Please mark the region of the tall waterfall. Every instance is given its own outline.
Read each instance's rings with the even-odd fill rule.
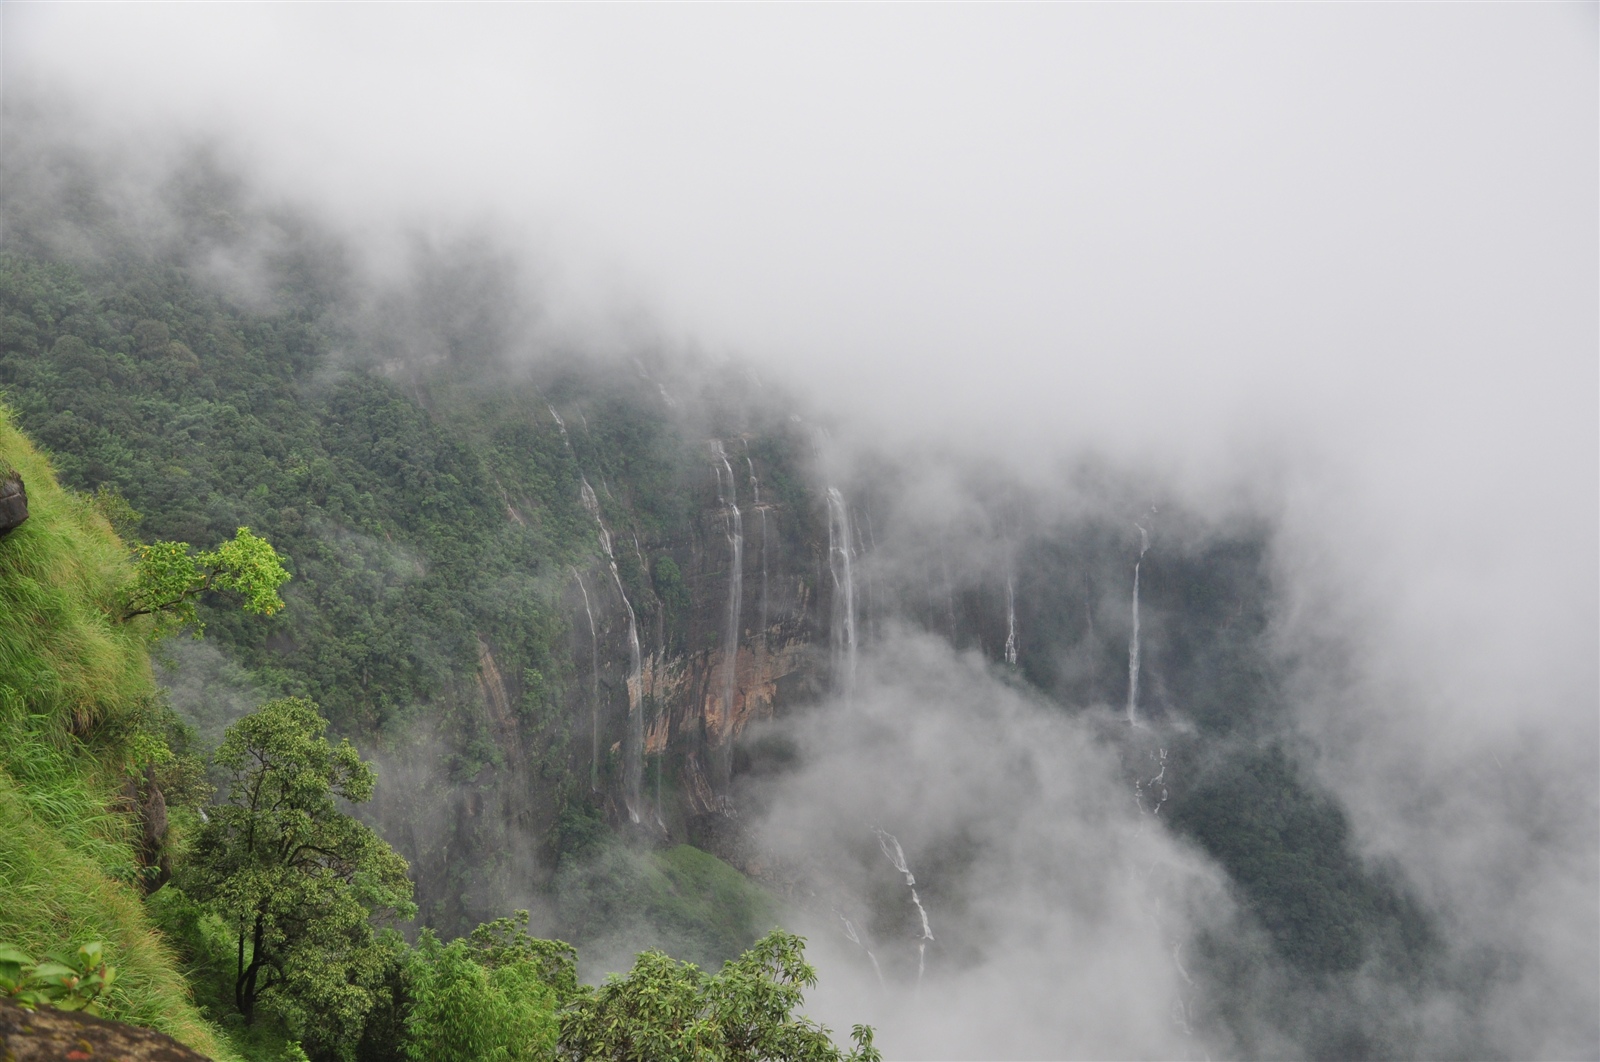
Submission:
[[[841,683],[847,694],[853,694],[857,659],[857,638],[852,549],[849,515],[842,494],[837,488],[829,487],[827,491],[830,570],[834,589],[831,641],[835,658],[834,674],[836,682]]]
[[[641,698],[642,674],[642,656],[635,613],[625,591],[612,547],[611,535],[603,520],[596,495],[586,478],[581,478],[581,495],[584,506],[597,521],[599,539],[627,616],[630,665],[627,681],[628,723],[623,743],[624,761],[623,765],[624,799],[631,821],[636,824],[641,821],[644,735]]]
[[[591,724],[591,766],[590,779],[592,791],[599,791],[599,759],[600,737],[598,679],[598,639],[594,615],[589,596],[581,574],[574,565],[572,571],[582,594],[591,635],[591,685],[590,694]]]
[[[1140,671],[1140,623],[1139,600],[1140,572],[1143,557],[1148,549],[1148,532],[1141,526],[1136,524],[1141,536],[1141,549],[1135,566],[1132,599],[1132,630],[1129,649],[1129,687],[1127,707],[1127,715],[1130,725],[1138,727],[1137,706]]]
[[[720,440],[712,440],[719,503],[723,508],[731,554],[726,636],[724,642],[722,742],[715,759],[722,799],[726,799],[727,790],[731,777],[731,744],[733,736],[734,703],[737,687],[737,658],[740,634],[740,617],[742,602],[743,537],[741,512],[737,504],[736,483],[728,457]]]
[[[879,842],[880,848],[898,872],[902,874],[911,893],[912,901],[918,912],[921,924],[921,934],[918,940],[919,965],[918,970],[918,984],[920,985],[925,968],[925,951],[927,943],[934,940],[926,910],[921,903],[915,887],[916,883],[915,878],[909,868],[901,846],[895,837],[880,828],[873,827]]]

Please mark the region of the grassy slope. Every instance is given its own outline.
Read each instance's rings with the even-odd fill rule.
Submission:
[[[115,592],[129,574],[127,551],[90,503],[60,488],[47,460],[14,427],[8,413],[0,408],[0,458],[21,472],[28,491],[31,519],[0,541],[0,898],[0,939],[37,951],[102,939],[121,979],[109,1009],[111,1016],[159,1029],[216,1058],[231,1058],[196,1008],[172,954],[147,916],[136,891],[123,881],[134,868],[126,818],[110,810],[128,752],[125,739],[154,697],[144,629],[112,620]]]

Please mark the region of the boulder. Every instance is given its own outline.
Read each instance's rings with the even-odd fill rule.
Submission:
[[[120,1062],[206,1062],[205,1057],[162,1033],[76,1012],[61,1011],[47,1006],[31,1011],[0,997],[0,1057],[9,1062],[72,1062],[95,1060],[116,1060]]]
[[[19,474],[12,470],[5,468],[5,463],[0,460],[0,538],[23,523],[29,517],[27,499],[23,482]]]

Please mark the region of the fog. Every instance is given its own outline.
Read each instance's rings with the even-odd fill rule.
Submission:
[[[485,233],[519,268],[530,306],[505,327],[513,355],[578,341],[596,351],[646,345],[692,352],[710,367],[748,363],[832,421],[840,453],[876,449],[913,468],[984,462],[1047,498],[1086,451],[1148,476],[1195,513],[1263,512],[1275,523],[1271,562],[1284,596],[1272,629],[1317,776],[1344,800],[1363,852],[1398,860],[1463,962],[1487,948],[1505,961],[1481,995],[1411,1001],[1414,1045],[1472,1042],[1515,1057],[1592,1056],[1600,1046],[1600,721],[1600,341],[1596,8],[1592,5],[622,6],[8,5],[0,12],[7,114],[52,100],[61,138],[116,145],[131,165],[160,170],[199,141],[246,174],[261,200],[307,203],[353,245],[371,276],[397,275],[414,234]],[[947,1026],[919,1026],[896,998],[879,1000],[889,1051],[1169,1056],[1198,1046],[1174,1040],[1168,1004],[1183,993],[1164,955],[1180,934],[1145,917],[1157,894],[1119,894],[1123,871],[1158,859],[1183,870],[1160,888],[1173,919],[1229,918],[1210,866],[1112,800],[1104,750],[961,657],[906,635],[868,662],[853,713],[827,707],[793,736],[821,765],[791,782],[796,797],[768,823],[777,838],[880,815],[910,839],[994,806],[980,790],[942,807],[917,786],[955,770],[914,743],[882,745],[880,768],[904,760],[911,780],[861,782],[855,729],[927,706],[924,735],[945,732],[985,763],[966,784],[979,788],[1018,747],[1059,744],[1038,808],[995,833],[992,857],[1088,891],[1057,920],[1028,879],[1002,881],[1013,915],[984,910],[989,878],[968,874],[963,927],[1027,943],[966,955],[967,981],[927,985]],[[874,996],[859,959],[819,929],[823,1012],[850,1016]],[[1039,998],[1001,992],[1056,970],[1055,949],[1071,950],[1075,981]],[[986,719],[1014,735],[988,751],[968,731]],[[1066,854],[1089,847],[1107,873],[1091,882]],[[930,473],[931,508],[966,504]],[[938,697],[893,674],[943,675]]]

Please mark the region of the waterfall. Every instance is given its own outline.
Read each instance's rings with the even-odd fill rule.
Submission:
[[[731,777],[731,743],[733,739],[734,704],[737,688],[737,658],[740,636],[740,617],[742,602],[743,535],[741,512],[737,504],[736,483],[728,457],[720,440],[712,440],[714,464],[719,502],[723,509],[730,549],[729,600],[727,610],[727,626],[723,653],[724,663],[722,707],[722,739],[715,761],[721,793],[718,797],[725,801]],[[723,485],[726,474],[726,493]]]
[[[1135,524],[1141,535],[1141,549],[1135,565],[1132,600],[1132,631],[1129,649],[1129,689],[1127,707],[1127,717],[1131,726],[1140,726],[1137,716],[1137,705],[1140,669],[1140,624],[1139,601],[1140,571],[1142,559],[1149,547],[1148,533],[1142,526]]]
[[[841,491],[830,486],[827,490],[830,570],[834,589],[831,640],[835,657],[834,673],[836,682],[841,682],[847,694],[853,693],[856,670],[857,638],[849,515]]]
[[[762,503],[759,480],[748,452],[748,443],[746,443],[746,458],[749,480],[752,490],[753,506],[760,518],[761,540],[760,550],[761,582],[759,607],[760,617],[760,637],[763,650],[766,644],[768,620],[768,575],[767,552],[767,506]]]
[[[1164,781],[1168,756],[1166,748],[1160,748],[1159,753],[1159,772],[1149,780],[1135,779],[1135,790],[1136,804],[1141,812],[1144,812],[1144,794],[1148,791],[1155,795],[1155,802],[1150,814],[1158,817],[1161,809],[1169,797],[1169,791]]]
[[[590,699],[592,736],[591,745],[591,791],[599,791],[599,773],[598,764],[600,743],[598,681],[598,641],[595,620],[589,596],[581,574],[574,565],[572,571],[582,594],[591,635],[591,682]]]
[[[610,532],[603,520],[597,498],[587,479],[581,477],[581,495],[584,506],[596,520],[599,540],[627,616],[630,663],[627,681],[628,725],[624,741],[624,799],[631,821],[636,824],[641,821],[644,734],[641,702],[642,656],[635,613],[624,588],[613,552]]]
[[[872,827],[877,836],[880,848],[898,872],[902,874],[911,893],[912,901],[918,912],[921,923],[921,934],[918,940],[918,952],[919,956],[918,979],[919,988],[924,973],[926,944],[934,939],[926,911],[921,902],[915,887],[915,877],[909,869],[901,845],[895,837],[880,828]]]
[[[850,919],[835,909],[834,912],[843,924],[846,937],[863,950],[872,964],[881,988],[884,984],[883,976],[877,959],[871,949],[867,947]]]
[[[1008,567],[1006,582],[1007,622],[1007,634],[1004,652],[1004,657],[1007,664],[1012,667],[1016,667],[1018,658],[1017,648],[1014,579],[1012,572]]]

